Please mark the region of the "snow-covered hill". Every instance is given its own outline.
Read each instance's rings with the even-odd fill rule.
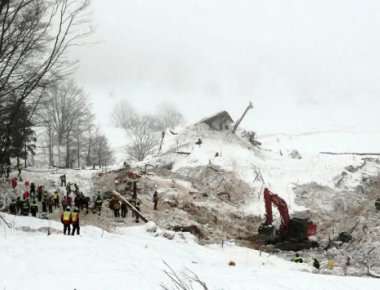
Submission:
[[[148,163],[160,166],[171,163],[174,171],[178,171],[182,168],[213,165],[221,167],[225,170],[234,172],[251,187],[250,199],[244,209],[248,213],[259,215],[264,214],[264,204],[261,198],[262,186],[267,186],[286,200],[291,211],[297,211],[305,209],[296,204],[294,190],[296,186],[313,182],[325,186],[333,188],[336,186],[336,179],[348,166],[359,167],[363,162],[361,156],[345,155],[340,156],[322,155],[320,151],[341,152],[373,152],[376,148],[375,144],[380,144],[380,136],[376,134],[360,134],[336,132],[302,134],[298,135],[268,135],[258,138],[263,143],[260,148],[252,146],[247,140],[227,131],[218,131],[210,130],[207,126],[199,124],[176,130],[175,134],[167,133],[161,155],[148,161]],[[350,187],[354,188],[359,185],[361,180],[355,175],[345,180]],[[367,171],[374,175],[378,175],[379,169],[366,167]],[[302,158],[298,159],[291,156],[295,149]],[[195,145],[199,138],[203,141],[201,145]],[[371,145],[366,148],[363,144]]]
[[[117,233],[109,233],[95,227],[83,227],[81,236],[65,236],[60,233],[61,227],[60,223],[26,217],[18,217],[1,214],[13,226],[10,230],[1,221],[0,242],[1,255],[0,264],[0,288],[10,290],[28,290],[32,289],[47,290],[53,289],[60,290],[112,290],[129,289],[148,290],[161,289],[160,284],[170,285],[169,280],[162,271],[166,269],[164,261],[180,273],[188,269],[199,275],[200,279],[206,282],[210,290],[247,290],[258,289],[277,290],[292,289],[319,290],[326,289],[343,290],[378,289],[378,281],[373,279],[319,275],[309,273],[310,265],[298,265],[257,251],[226,244],[223,249],[220,245],[199,246],[190,235],[177,234],[173,241],[146,231],[146,226],[119,229]],[[51,229],[52,234],[47,236],[46,227]],[[229,261],[234,261],[237,266],[229,266]]]

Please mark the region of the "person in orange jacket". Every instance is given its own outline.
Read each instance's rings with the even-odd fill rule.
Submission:
[[[72,215],[71,210],[69,206],[68,205],[61,215],[61,222],[62,222],[64,227],[63,230],[64,235],[66,235],[66,232],[69,236],[70,234],[72,219]]]
[[[78,236],[80,233],[80,223],[79,210],[78,208],[74,208],[74,210],[71,214],[71,218],[72,224],[73,225],[72,232],[71,234],[74,235],[76,230]]]

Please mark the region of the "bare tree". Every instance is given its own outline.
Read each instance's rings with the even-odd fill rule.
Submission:
[[[77,40],[86,34],[83,29],[75,29],[83,23],[83,15],[90,1],[86,0],[13,0],[13,1],[0,1],[0,137],[0,162],[5,162],[11,141],[10,137],[10,130],[22,105],[26,104],[33,108],[28,112],[32,116],[45,93],[46,88],[58,80],[64,75],[71,71],[72,67],[64,58],[65,51],[72,45],[76,44]],[[10,100],[15,104],[10,111],[9,106]]]
[[[46,127],[49,138],[49,148],[54,146],[53,145],[54,136],[57,142],[58,159],[58,165],[62,167],[62,154],[61,149],[64,144],[66,146],[65,167],[72,167],[73,153],[76,152],[76,158],[79,158],[78,165],[80,167],[81,150],[82,146],[81,142],[83,134],[88,131],[88,127],[91,126],[93,117],[90,111],[88,102],[84,92],[71,81],[58,86],[54,86],[48,93],[48,96],[45,101],[41,103],[41,108],[38,113],[38,115],[42,125]],[[75,150],[71,147],[74,142],[76,146]]]
[[[159,120],[161,128],[161,132],[167,129],[172,129],[177,126],[181,124],[184,120],[184,118],[182,114],[176,107],[169,103],[163,103],[159,105],[157,113],[157,119]]]
[[[101,134],[99,129],[96,129],[96,132],[94,138],[92,156],[92,161],[93,165],[97,164],[99,168],[105,167],[109,165],[114,161],[113,154],[113,153],[109,146],[107,139],[105,135]]]
[[[159,140],[157,136],[157,132],[160,121],[155,116],[151,115],[138,114],[130,105],[126,100],[120,102],[115,106],[113,114],[114,122],[117,126],[123,128],[126,132],[129,138],[129,144],[127,147],[127,151],[130,157],[135,160],[140,161],[144,160],[148,156],[154,153],[155,148],[159,145]]]

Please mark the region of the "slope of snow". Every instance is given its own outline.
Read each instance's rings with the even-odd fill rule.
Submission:
[[[296,204],[293,189],[295,185],[313,182],[334,188],[336,179],[349,165],[358,166],[363,162],[361,157],[348,155],[341,156],[321,155],[320,150],[336,152],[349,151],[358,152],[376,149],[374,144],[380,144],[380,134],[372,134],[372,139],[365,139],[366,134],[360,135],[345,133],[315,133],[295,135],[278,135],[266,136],[258,139],[263,142],[261,149],[255,148],[244,140],[229,132],[219,132],[210,130],[206,126],[198,125],[176,130],[177,135],[166,134],[162,155],[148,162],[162,164],[173,162],[173,171],[185,167],[206,166],[210,164],[219,166],[226,170],[235,172],[252,187],[251,202],[246,206],[245,211],[261,216],[265,211],[261,195],[262,190],[265,185],[287,201],[290,211],[299,211],[304,209]],[[300,153],[303,159],[291,159],[290,152],[296,148]],[[353,178],[348,184],[353,188],[360,184],[360,178]],[[374,167],[371,174],[377,174],[380,170]],[[195,144],[199,137],[203,143],[199,146]],[[188,153],[189,155],[174,153],[178,151]],[[257,178],[258,173],[262,174],[263,180]],[[372,145],[366,149],[363,144]],[[366,171],[371,171],[368,167]]]
[[[60,230],[61,224],[27,217],[18,217],[2,214],[14,227],[10,230],[1,224],[0,243],[1,254],[0,265],[0,289],[15,290],[31,289],[46,290],[51,289],[106,290],[132,289],[147,290],[161,289],[160,284],[164,283],[168,285],[168,280],[162,271],[166,269],[163,260],[179,272],[189,268],[208,284],[209,289],[243,290],[262,289],[274,290],[293,289],[317,290],[325,289],[344,290],[377,289],[379,281],[363,278],[324,276],[307,273],[311,268],[306,265],[297,265],[267,254],[229,244],[222,248],[218,245],[204,246],[197,245],[189,235],[178,235],[171,241],[146,232],[144,226],[120,229],[118,233],[108,233],[94,227],[83,227],[81,236],[64,236],[57,232],[48,236],[45,232],[28,232],[17,230],[17,228],[26,227],[37,229],[49,226],[53,229]],[[228,266],[229,260],[236,263],[235,267]]]

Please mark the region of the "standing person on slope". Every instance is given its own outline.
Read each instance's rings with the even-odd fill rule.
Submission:
[[[62,222],[64,227],[63,230],[64,235],[66,235],[66,232],[69,236],[70,234],[71,225],[72,219],[71,210],[69,206],[67,206],[63,213],[61,215],[61,222]]]
[[[75,206],[73,213],[71,215],[71,219],[73,227],[72,228],[72,233],[70,234],[74,235],[76,230],[78,236],[80,233],[80,224],[79,209],[76,207]]]

